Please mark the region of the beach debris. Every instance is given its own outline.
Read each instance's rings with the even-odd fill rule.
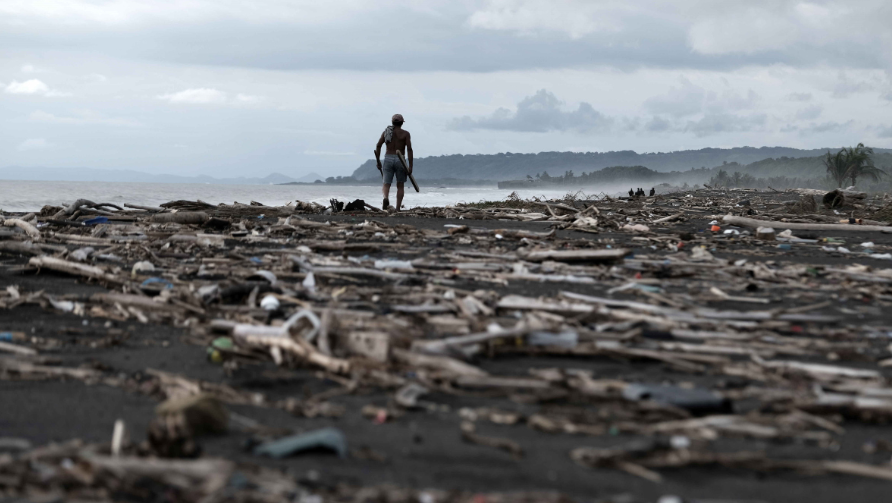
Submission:
[[[57,335],[12,325],[0,332],[0,380],[35,381],[73,380],[115,388],[160,401],[144,444],[127,442],[123,420],[113,428],[111,445],[85,453],[83,444],[57,456],[33,457],[56,469],[66,460],[104,475],[65,486],[71,499],[139,475],[190,498],[217,494],[236,479],[261,480],[250,468],[202,456],[203,434],[233,444],[239,431],[252,431],[257,464],[319,448],[349,455],[343,432],[329,428],[297,434],[263,427],[230,405],[268,408],[320,422],[360,413],[369,429],[401,431],[422,416],[444,422],[467,443],[505,451],[520,464],[542,444],[511,441],[510,428],[529,428],[534,435],[577,435],[581,446],[591,436],[629,435],[636,442],[612,447],[578,447],[570,456],[581,466],[620,470],[655,482],[673,476],[665,469],[709,465],[764,472],[836,473],[890,479],[888,467],[838,455],[851,424],[892,421],[890,330],[882,314],[892,299],[891,228],[878,218],[888,203],[837,192],[828,209],[815,203],[816,194],[701,189],[649,197],[508,201],[412,209],[389,216],[366,205],[322,205],[299,202],[281,207],[250,204],[212,205],[199,201],[173,201],[157,207],[115,206],[81,201],[29,216],[4,217],[0,248],[11,278],[52,271],[74,276],[48,288],[11,284],[0,292],[0,310],[40,310],[83,323],[81,331]],[[131,335],[129,326],[176,331],[178,345],[192,345],[204,368],[164,371],[83,359],[66,351],[108,337],[133,348],[168,348],[148,335]],[[22,475],[39,469],[15,459],[0,462],[0,489],[17,496],[33,483]],[[814,460],[775,455],[774,446],[793,444],[821,450]],[[363,462],[395,457],[368,446],[354,450]],[[294,478],[269,476],[295,490]],[[222,486],[209,469],[227,474]],[[75,282],[87,290],[62,291]],[[414,429],[406,438],[428,436]]]
[[[255,455],[277,458],[283,458],[315,449],[322,449],[331,451],[344,459],[348,454],[347,440],[343,433],[334,427],[321,429],[295,435],[263,443],[252,449]]]

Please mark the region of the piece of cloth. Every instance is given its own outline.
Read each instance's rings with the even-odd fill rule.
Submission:
[[[406,183],[408,176],[408,172],[404,167],[396,154],[385,154],[382,167],[384,178],[383,183],[388,185],[393,183],[394,176],[396,177],[397,183]]]
[[[385,143],[389,143],[392,141],[394,126],[390,125],[392,126],[387,126],[384,132]]]

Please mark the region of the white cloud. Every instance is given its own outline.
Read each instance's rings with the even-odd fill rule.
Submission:
[[[174,93],[159,95],[158,99],[164,100],[170,103],[197,104],[222,104],[227,102],[227,93],[213,88],[195,88],[193,89],[188,89]]]
[[[754,0],[736,2],[713,2],[706,0],[685,1],[683,8],[693,21],[688,30],[688,43],[693,50],[702,54],[749,54],[809,47],[818,48],[858,47],[857,52],[873,51],[888,42],[892,33],[889,26],[890,4],[885,0]]]
[[[43,138],[34,138],[32,139],[28,139],[18,145],[17,150],[22,151],[39,150],[48,148],[52,145]]]
[[[688,41],[692,49],[702,54],[751,53],[782,49],[798,41],[808,33],[810,29],[832,31],[827,29],[839,12],[833,12],[829,8],[811,4],[777,1],[762,3],[757,2],[737,4],[723,3],[724,10],[714,9],[702,18],[693,23],[688,32]]]
[[[595,32],[618,32],[622,29],[620,15],[625,8],[616,2],[581,2],[570,0],[491,0],[485,7],[472,13],[467,22],[469,26],[480,29],[493,30],[515,31],[528,34],[546,31],[562,32],[576,39]]]
[[[49,86],[37,79],[32,79],[22,82],[14,81],[7,86],[4,91],[10,94],[45,94],[50,92]]]
[[[22,82],[14,81],[5,87],[4,92],[11,94],[40,95],[50,97],[54,97],[71,96],[71,93],[63,92],[51,89],[43,82],[37,79],[32,79]]]
[[[239,93],[232,97],[227,93],[214,88],[195,88],[157,96],[157,98],[168,102],[174,104],[231,105],[254,105],[261,102],[265,99],[260,96]]]
[[[542,89],[533,95],[525,98],[518,103],[516,113],[504,108],[497,109],[489,116],[473,119],[469,116],[458,117],[449,123],[449,128],[456,131],[482,130],[480,129],[526,132],[573,131],[580,132],[606,132],[613,124],[614,120],[604,115],[585,102],[579,103],[577,110],[563,111],[563,104],[552,92]]]
[[[297,23],[313,23],[328,22],[341,18],[347,13],[357,15],[380,7],[379,3],[360,0],[342,0],[336,3],[320,2],[313,0],[256,0],[249,2],[238,0],[110,0],[106,1],[86,0],[4,0],[0,5],[0,13],[23,22],[27,20],[49,20],[68,25],[90,24],[109,25],[118,25],[142,23],[157,21],[180,23],[213,20],[235,19],[248,22],[270,21],[275,22],[285,20]]]

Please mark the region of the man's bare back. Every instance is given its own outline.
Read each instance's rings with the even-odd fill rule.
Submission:
[[[396,155],[398,151],[402,152],[405,156],[407,144],[411,144],[411,136],[409,132],[401,128],[394,127],[392,139],[390,143],[385,143],[386,147],[385,154]],[[380,143],[384,143],[384,133],[382,133]]]

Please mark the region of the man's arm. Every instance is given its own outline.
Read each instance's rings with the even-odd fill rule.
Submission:
[[[411,140],[411,135],[407,133],[406,145],[408,157],[408,172],[410,175],[413,171],[413,150]]]
[[[383,131],[381,136],[377,143],[375,151],[376,165],[378,170],[382,172],[382,165],[380,159],[380,153],[382,145],[385,143],[385,137]]]

